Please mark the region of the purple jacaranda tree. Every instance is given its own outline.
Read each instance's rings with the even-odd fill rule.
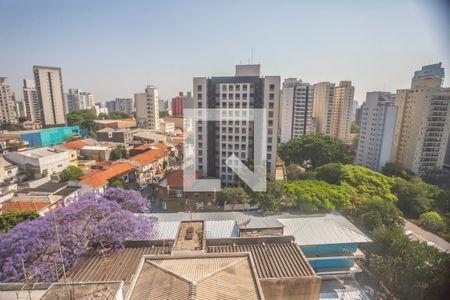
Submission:
[[[134,190],[127,190],[119,188],[109,188],[101,195],[109,200],[117,202],[122,208],[136,213],[141,213],[146,212],[150,208],[150,204],[148,199],[144,198],[138,191]]]
[[[37,219],[20,223],[5,234],[0,235],[0,282],[16,282],[28,280],[40,282],[50,282],[57,281],[62,274],[62,265],[67,270],[84,254],[101,250],[122,247],[125,240],[152,239],[152,228],[155,220],[135,215],[129,211],[122,209],[118,203],[109,200],[100,195],[90,193],[84,195],[76,202],[65,207],[54,210]]]

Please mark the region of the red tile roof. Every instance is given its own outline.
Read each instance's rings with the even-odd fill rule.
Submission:
[[[122,176],[128,173],[135,171],[136,169],[131,163],[125,162],[117,162],[108,167],[103,170],[97,171],[93,171],[87,174],[81,179],[81,183],[89,186],[94,188],[98,188],[108,184],[109,180],[114,177],[118,176]]]
[[[143,153],[130,157],[129,160],[135,161],[136,162],[143,166],[150,164],[162,158],[167,155],[167,145],[160,143],[152,145],[152,147],[158,148],[156,149],[152,149]]]
[[[183,170],[175,170],[167,175],[165,179],[167,180],[167,184],[170,186],[184,186],[183,178],[184,172]],[[197,179],[202,177],[202,173],[201,171],[197,171],[196,173],[196,177]],[[188,178],[187,183],[190,184],[192,183],[192,178]]]
[[[17,202],[10,202],[3,205],[4,206],[0,208],[0,211],[23,211],[21,212],[28,211],[38,212],[41,210],[50,205],[50,203],[41,201],[19,201]]]
[[[140,145],[134,148],[133,150],[144,150],[151,149],[151,145],[149,144],[144,144]]]
[[[82,148],[85,146],[86,146],[90,145],[83,140],[75,140],[70,142],[69,142],[58,145],[61,146],[67,149],[77,150]]]

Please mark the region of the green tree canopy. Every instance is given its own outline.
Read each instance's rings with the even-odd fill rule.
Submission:
[[[433,211],[431,211],[421,214],[418,220],[419,225],[433,232],[440,232],[445,230],[446,229],[446,225],[443,218],[437,212]]]
[[[68,167],[62,171],[61,176],[61,181],[65,182],[66,181],[75,180],[79,180],[83,173],[81,169],[75,166],[70,166]]]
[[[5,211],[0,214],[0,233],[3,233],[11,229],[18,224],[25,221],[34,219],[39,217],[40,215],[38,213],[31,211],[24,211],[26,212],[18,211]]]
[[[317,179],[325,181],[331,184],[339,184],[343,179],[345,174],[343,169],[343,165],[340,163],[331,163],[324,165],[316,169],[317,175],[316,174]]]
[[[109,180],[109,183],[111,187],[121,188],[125,188],[126,187],[126,183],[122,178],[116,177],[114,177]]]
[[[351,207],[351,188],[347,185],[336,185],[330,184],[324,181],[312,180],[301,180],[285,183],[285,189],[293,203],[300,209],[310,212],[315,212],[323,210],[331,211],[334,210],[344,210]]]
[[[128,157],[127,156],[127,152],[126,148],[122,145],[117,145],[115,149],[112,152],[114,160],[115,159],[119,159]]]
[[[283,186],[282,182],[276,181],[271,180],[267,182],[267,188],[266,192],[253,192],[251,202],[253,204],[258,204],[260,209],[264,211],[274,213],[291,206],[291,200],[286,193]]]
[[[398,200],[398,205],[399,207],[407,217],[416,218],[421,214],[427,211],[431,208],[432,199],[425,189],[426,187],[423,183],[419,178],[413,178],[410,182],[399,178],[392,188],[393,193],[397,196]]]
[[[354,188],[359,195],[363,198],[378,198],[383,200],[387,200],[396,201],[397,199],[395,195],[391,191],[391,186],[395,183],[396,179],[385,176],[384,175],[361,166],[351,165],[344,165],[342,168],[344,172],[344,177],[342,181],[348,184]]]
[[[302,166],[305,168],[315,168],[331,162],[351,163],[353,160],[353,154],[343,142],[335,138],[321,135],[306,135],[301,137],[295,138],[287,142],[280,145],[279,150],[280,157],[288,164],[297,164]]]
[[[219,201],[220,205],[224,205],[225,203],[230,204],[245,204],[249,202],[249,197],[245,190],[241,187],[224,187],[221,192]]]
[[[286,172],[286,176],[289,181],[301,179],[305,171],[303,168],[295,164],[290,164],[285,168]]]
[[[390,201],[383,200],[378,198],[374,199],[367,199],[366,201],[362,202],[360,206],[356,208],[355,213],[356,217],[359,221],[366,229],[371,231],[378,227],[383,226],[400,226],[404,224],[401,211]]]
[[[394,177],[399,177],[407,180],[411,179],[414,174],[413,172],[404,168],[401,164],[397,163],[387,162],[383,168],[382,167],[381,173],[387,176]]]

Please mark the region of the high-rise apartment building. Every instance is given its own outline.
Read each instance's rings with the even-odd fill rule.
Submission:
[[[313,133],[312,110],[313,112],[313,87],[309,84],[295,78],[289,78],[284,81],[280,106],[280,136],[281,142],[286,142],[293,138]]]
[[[193,79],[193,102],[194,109],[224,109],[235,109],[243,114],[251,109],[266,109],[267,140],[266,149],[258,149],[266,152],[265,157],[271,177],[275,175],[277,143],[277,131],[279,107],[280,81],[280,76],[260,77],[260,65],[237,65],[235,76],[224,77],[198,78]],[[220,178],[223,184],[236,184],[236,177],[233,171],[224,162],[233,154],[246,164],[254,159],[254,145],[259,145],[261,135],[255,136],[254,131],[255,125],[254,121],[234,120],[223,120],[221,121],[200,121],[195,124],[196,128],[196,158],[195,165],[197,170],[202,171],[204,175]]]
[[[395,96],[388,92],[368,92],[364,103],[361,107],[361,124],[356,159],[356,164],[378,171],[382,169],[386,163],[390,161],[391,153],[393,146],[397,114],[397,108],[394,103]]]
[[[333,100],[333,108],[332,119],[331,136],[339,139],[348,144],[352,143],[350,134],[352,121],[352,109],[354,94],[354,86],[352,86],[351,81],[341,81],[335,89]]]
[[[183,92],[179,92],[179,95],[176,97],[172,98],[171,107],[172,112],[172,116],[176,116],[179,117],[183,116],[184,98]]]
[[[442,84],[445,77],[445,71],[443,67],[442,68],[442,63],[436,63],[438,64],[433,64],[424,66],[420,69],[422,70],[415,71],[414,76],[412,80],[437,79],[441,80],[441,84]]]
[[[9,123],[13,124],[17,123],[17,114],[16,109],[15,96],[13,92],[11,91],[10,87],[6,82],[7,77],[0,77],[0,123],[4,124],[5,123]]]
[[[27,120],[34,122],[40,122],[41,118],[40,111],[40,104],[35,82],[34,80],[30,80],[24,79],[23,82],[24,109]]]
[[[155,86],[148,85],[146,88],[144,93],[135,94],[136,112],[136,116],[137,122],[139,127],[152,129],[153,130],[159,130],[160,119],[159,118],[159,101],[158,90]]]
[[[85,92],[79,89],[69,89],[69,92],[65,95],[66,97],[68,112],[70,112],[74,110],[83,109],[91,109],[94,107],[95,103],[94,95],[88,92]]]
[[[112,101],[105,101],[105,106],[107,109],[109,114],[110,113],[116,112],[116,101],[114,100],[110,100]]]
[[[334,96],[335,84],[328,82],[319,82],[313,86],[313,108],[312,117],[314,124],[315,133],[325,135],[331,135],[332,122],[333,106],[333,100]]]
[[[56,67],[34,66],[33,69],[34,75],[39,101],[39,110],[41,122],[44,126],[54,126],[65,125],[65,115],[67,110],[64,97],[62,80],[61,69]]]
[[[115,101],[115,111],[118,112],[122,112],[130,116],[134,113],[135,109],[134,99],[132,98],[116,98]]]
[[[392,150],[391,160],[400,164],[418,174],[424,174],[430,169],[443,167],[444,160],[450,132],[450,88],[442,87],[443,75],[436,76],[432,75],[432,79],[420,79],[424,76],[418,76],[416,71],[416,74],[412,81],[411,89],[397,90],[395,102],[399,109],[393,151]],[[426,65],[422,70],[429,69]]]

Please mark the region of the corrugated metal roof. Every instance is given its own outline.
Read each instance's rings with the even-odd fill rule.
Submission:
[[[218,238],[239,237],[239,231],[236,222],[233,220],[227,220],[223,221],[205,221],[205,230],[207,238]],[[155,239],[169,239],[173,240],[175,239],[180,221],[158,221],[154,228]]]
[[[146,257],[143,265],[131,287],[132,291],[130,295],[130,300],[139,299],[165,299],[169,300],[174,299],[200,299],[204,300],[223,299],[263,299],[262,292],[250,261],[248,254],[243,253],[236,255],[225,254],[217,255],[207,255],[183,257]]]
[[[315,276],[315,273],[309,263],[296,244],[292,243],[266,243],[262,244],[252,244],[213,246],[207,246],[208,253],[251,252],[257,272],[259,278],[281,278],[305,276]]]
[[[143,255],[158,255],[170,253],[170,247],[153,247],[136,247],[121,249],[116,251],[112,251],[110,255],[101,256],[101,255],[85,256],[73,267],[69,274],[69,279],[76,282],[89,281],[124,281],[125,285],[130,283],[134,274]]]
[[[357,243],[371,242],[372,240],[351,223],[344,217],[338,214],[328,214],[324,215],[301,216],[284,218],[277,218],[281,223],[285,225],[284,231],[284,235],[290,235],[294,236],[296,243],[301,246],[330,244]]]
[[[219,238],[238,237],[239,235],[239,230],[235,221],[233,220],[217,221],[213,221],[209,220],[211,221],[205,221],[205,227],[206,237],[209,238]]]

